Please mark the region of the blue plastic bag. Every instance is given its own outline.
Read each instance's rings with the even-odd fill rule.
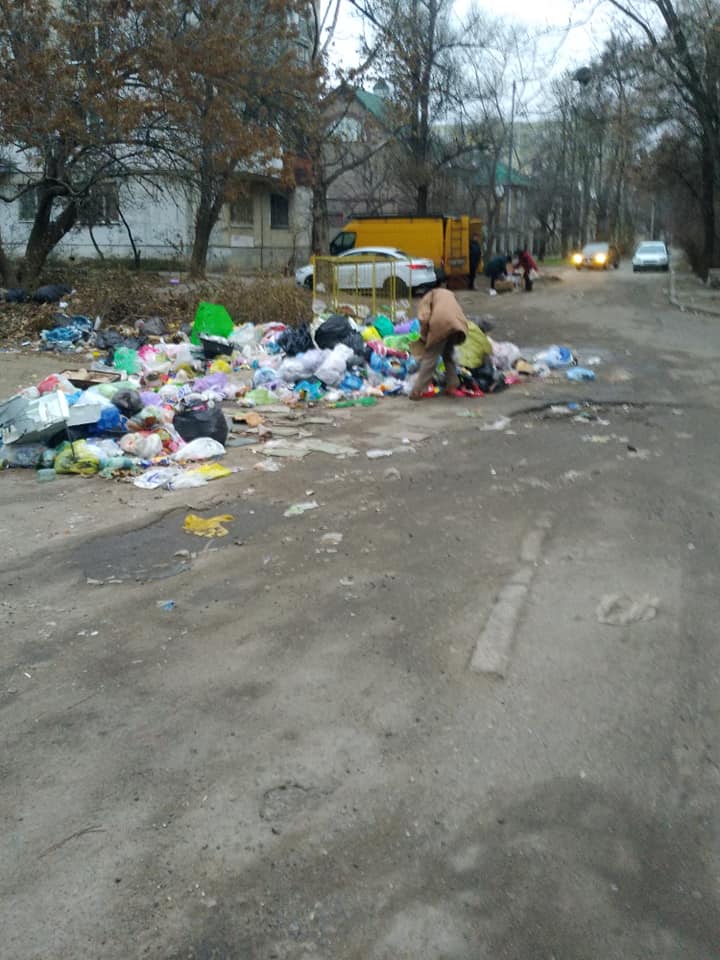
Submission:
[[[566,376],[569,380],[578,382],[585,381],[591,381],[596,379],[595,372],[587,368],[579,367],[575,367],[566,371]]]

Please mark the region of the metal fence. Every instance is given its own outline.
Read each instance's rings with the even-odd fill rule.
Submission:
[[[397,274],[397,260],[375,256],[342,257],[318,256],[314,259],[313,294],[315,299],[323,299],[331,309],[338,310],[344,306],[349,306],[359,315],[375,315],[381,313],[394,320],[399,310],[408,308],[410,292],[404,279]]]

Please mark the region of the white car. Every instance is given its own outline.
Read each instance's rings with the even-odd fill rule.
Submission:
[[[361,290],[380,289],[389,296],[395,279],[397,296],[407,296],[409,290],[414,295],[422,295],[437,285],[437,279],[432,259],[411,256],[398,248],[377,246],[355,248],[345,251],[334,260],[348,260],[347,266],[338,263],[337,269],[337,282],[340,290]],[[294,272],[297,285],[313,288],[314,265],[306,265]]]
[[[650,269],[658,269],[664,271],[668,271],[669,267],[669,253],[664,242],[660,241],[645,241],[639,245],[632,259],[633,272]]]

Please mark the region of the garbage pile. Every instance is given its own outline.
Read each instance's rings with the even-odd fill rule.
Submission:
[[[42,334],[47,344],[83,344],[107,351],[104,358],[84,370],[63,370],[0,403],[0,466],[37,468],[39,480],[50,480],[60,474],[130,478],[139,487],[177,489],[201,485],[233,472],[218,461],[226,452],[229,424],[222,404],[232,400],[246,408],[324,403],[331,407],[375,404],[383,397],[409,393],[420,333],[418,320],[403,318],[395,324],[381,314],[360,325],[344,313],[319,316],[313,323],[291,328],[280,323],[236,325],[223,306],[203,302],[199,305],[189,337],[181,334],[171,343],[149,329],[136,341],[111,330],[97,330],[88,319],[77,317]],[[503,386],[551,367],[527,363],[515,345],[487,340],[493,352],[484,359],[487,386]],[[290,452],[300,456],[324,442],[296,445]],[[569,354],[551,357],[560,366],[574,362]],[[275,455],[289,455],[281,441]],[[232,419],[253,423],[246,413]],[[458,356],[461,373],[470,374]]]

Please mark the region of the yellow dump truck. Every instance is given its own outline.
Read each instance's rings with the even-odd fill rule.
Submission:
[[[482,242],[482,220],[467,216],[415,216],[357,217],[348,222],[330,243],[330,252],[334,257],[350,249],[376,245],[396,247],[413,256],[429,258],[433,260],[439,282],[456,277],[467,276],[469,272],[469,245],[472,235],[477,234]]]

